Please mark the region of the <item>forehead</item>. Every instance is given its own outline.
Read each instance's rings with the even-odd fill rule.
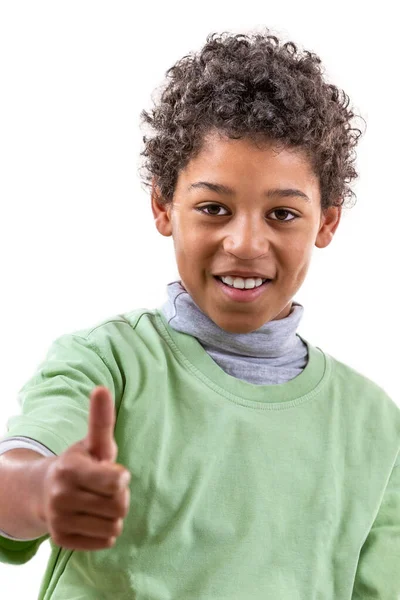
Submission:
[[[303,190],[307,195],[307,190],[315,194],[318,183],[318,179],[312,168],[311,163],[304,150],[299,148],[284,148],[282,144],[266,140],[255,142],[247,138],[237,139],[231,139],[219,134],[210,134],[205,139],[197,156],[193,157],[181,172],[178,181],[179,187],[190,185],[195,180],[206,175],[209,179],[235,187],[251,186],[260,184],[264,185],[307,188]]]

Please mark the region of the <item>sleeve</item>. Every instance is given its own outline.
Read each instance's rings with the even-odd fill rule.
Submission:
[[[121,392],[119,383],[92,340],[76,334],[68,334],[54,340],[44,360],[39,365],[34,374],[18,392],[18,402],[21,408],[21,413],[10,418],[7,423],[7,434],[2,440],[18,437],[27,437],[37,441],[58,456],[71,445],[82,439],[87,435],[90,394],[96,385],[103,385],[109,388],[114,399]],[[51,536],[47,535],[35,540],[15,541],[0,535],[0,562],[12,564],[24,564],[36,554],[40,545]]]
[[[35,451],[44,456],[55,456],[55,453],[54,453],[39,442],[25,436],[16,436],[0,441],[0,455],[13,449],[18,448],[30,449]]]
[[[398,454],[381,502],[380,508],[369,533],[362,547],[357,568],[352,596],[352,600],[394,600],[400,597],[400,454]]]

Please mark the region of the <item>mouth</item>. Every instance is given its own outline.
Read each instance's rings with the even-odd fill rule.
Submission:
[[[222,280],[219,276],[213,276],[214,279],[218,287],[229,299],[240,302],[246,302],[253,301],[264,293],[271,283],[273,281],[270,279],[265,280],[261,285],[257,287],[244,289],[236,288],[225,283]]]

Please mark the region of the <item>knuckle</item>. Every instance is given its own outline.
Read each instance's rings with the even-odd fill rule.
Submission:
[[[119,477],[113,477],[109,482],[109,488],[111,493],[116,494],[120,491],[120,482]]]
[[[75,469],[75,465],[69,460],[64,459],[64,460],[58,462],[55,468],[55,475],[56,479],[63,479],[70,478],[73,474]]]
[[[116,499],[114,506],[115,515],[117,518],[121,518],[125,516],[124,513],[124,509],[125,507],[123,499],[120,495]]]
[[[56,485],[51,490],[49,494],[48,503],[49,509],[56,514],[61,513],[70,506],[73,500],[73,488],[63,485]]]
[[[122,517],[126,517],[129,511],[130,503],[130,494],[129,490],[126,490],[123,496],[122,509]]]
[[[117,494],[117,493],[119,489],[118,481],[113,480],[109,482],[109,489],[112,494]]]
[[[66,496],[66,491],[64,487],[60,485],[55,485],[51,490],[50,495],[50,499],[52,506],[57,507],[58,507],[65,498]]]
[[[112,536],[118,536],[122,533],[123,527],[123,523],[122,519],[119,519],[115,522],[114,522],[111,533]]]
[[[118,493],[115,497],[114,509],[116,517],[122,518],[126,516],[128,511],[130,495],[128,490],[123,490],[122,492]]]

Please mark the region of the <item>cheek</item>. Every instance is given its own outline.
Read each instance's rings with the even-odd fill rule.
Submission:
[[[200,231],[188,228],[180,234],[180,248],[183,255],[190,257],[194,260],[196,256],[198,259],[212,257],[218,250],[218,243],[214,243],[213,237],[205,231]]]
[[[282,246],[282,253],[285,258],[286,262],[290,263],[294,265],[303,263],[308,261],[310,256],[312,252],[312,245],[310,245],[309,239],[301,236],[288,240],[284,240]]]
[[[177,228],[176,226],[176,236],[180,246],[183,248],[187,247],[188,249],[192,249],[197,247],[203,242],[204,244],[204,235],[197,227],[191,226],[191,222],[181,222]]]
[[[188,228],[180,229],[178,235],[175,236],[174,241],[175,253],[176,261],[181,270],[185,270],[186,276],[192,277],[197,275],[198,269],[201,265],[203,260],[206,256],[208,247],[203,238]]]
[[[302,237],[295,240],[293,239],[283,247],[281,257],[283,264],[283,270],[295,277],[297,280],[302,281],[307,273],[312,256],[313,248],[314,247],[310,242],[309,237],[305,238]]]

